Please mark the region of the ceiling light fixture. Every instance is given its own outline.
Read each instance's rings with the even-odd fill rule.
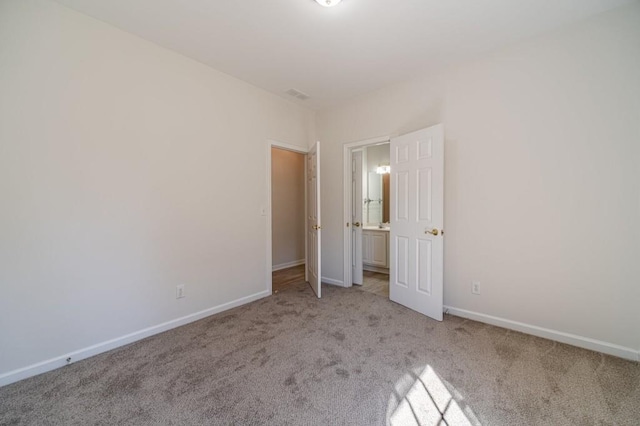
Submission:
[[[335,6],[341,2],[343,0],[315,0],[316,2],[322,6],[327,7],[331,7]]]
[[[388,165],[379,165],[376,169],[376,173],[379,174],[389,174],[390,172],[390,166]]]

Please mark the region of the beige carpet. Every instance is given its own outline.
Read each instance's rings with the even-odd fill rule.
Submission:
[[[270,297],[34,378],[0,388],[0,424],[72,424],[76,425],[103,424],[317,424],[328,425],[437,424],[541,425],[640,425],[640,364],[447,315],[440,324],[377,295],[354,288],[323,287],[323,300],[314,299],[307,284],[295,284]]]

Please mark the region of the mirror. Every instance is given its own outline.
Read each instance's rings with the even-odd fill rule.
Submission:
[[[380,166],[389,164],[389,143],[367,147],[366,152],[366,179],[363,179],[365,188],[363,188],[364,197],[363,214],[364,221],[367,225],[376,226],[381,223],[389,223],[389,201],[390,173],[380,174],[375,170]]]
[[[365,198],[365,202],[367,213],[367,223],[372,224],[380,223],[383,221],[382,212],[383,208],[382,187],[382,175],[375,172],[368,172],[368,189],[367,198]]]

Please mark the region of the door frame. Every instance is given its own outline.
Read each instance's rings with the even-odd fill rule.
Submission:
[[[272,261],[273,257],[272,250],[272,161],[272,148],[280,149],[295,152],[306,156],[309,151],[309,147],[303,147],[282,142],[276,140],[268,139],[266,146],[267,151],[266,156],[267,161],[266,166],[267,175],[266,182],[266,190],[267,194],[265,207],[266,225],[266,280],[266,289],[270,296],[272,293],[272,278],[273,268]],[[304,205],[305,223],[307,219],[307,212],[306,163],[305,161],[304,173],[305,195]],[[307,246],[307,234],[305,229],[305,263],[307,260],[308,251]],[[305,280],[308,281],[307,270],[305,266]]]
[[[343,205],[344,209],[343,220],[345,224],[343,235],[344,263],[343,266],[343,287],[352,287],[352,239],[351,234],[352,230],[350,225],[352,217],[352,192],[351,187],[352,183],[351,179],[352,155],[352,150],[382,143],[390,142],[392,136],[382,136],[373,138],[344,144],[343,147]]]

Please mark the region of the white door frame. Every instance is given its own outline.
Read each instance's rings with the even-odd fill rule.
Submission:
[[[267,151],[266,155],[267,161],[266,168],[267,172],[266,181],[267,187],[266,208],[266,233],[267,237],[266,256],[266,290],[272,295],[272,274],[273,270],[272,259],[272,186],[271,182],[272,178],[272,157],[271,153],[273,148],[281,149],[302,154],[306,156],[310,149],[273,140],[268,140],[266,145]],[[306,161],[305,163],[304,179],[305,187],[305,223],[307,216],[307,202],[306,179]],[[307,258],[307,234],[306,227],[304,231],[305,237],[305,263]],[[307,273],[305,267],[305,280],[308,281]]]
[[[343,287],[352,287],[352,238],[351,234],[352,204],[352,192],[351,188],[352,184],[351,172],[352,162],[352,151],[355,149],[387,142],[390,142],[391,136],[383,136],[365,140],[343,144],[343,191],[344,197],[343,202],[344,210],[343,223],[345,223],[343,237],[344,255],[343,278]]]

